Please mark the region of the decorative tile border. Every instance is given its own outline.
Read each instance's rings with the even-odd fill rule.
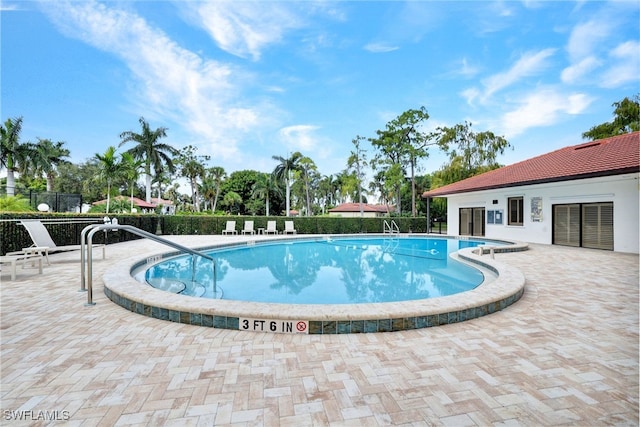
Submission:
[[[214,300],[207,300],[164,292],[142,284],[131,277],[130,271],[144,265],[145,261],[137,262],[127,270],[110,272],[104,275],[104,293],[113,302],[132,312],[158,319],[199,326],[239,330],[239,317],[255,317],[269,319],[280,319],[290,311],[288,318],[301,320],[301,313],[307,313],[308,334],[339,334],[389,332],[425,328],[465,321],[487,315],[506,308],[520,299],[524,292],[524,276],[517,270],[480,254],[478,247],[458,250],[458,257],[464,261],[477,264],[496,273],[496,279],[473,290],[445,297],[396,303],[352,304],[327,306],[291,305],[272,304]],[[494,247],[494,252],[512,252],[529,249],[527,244],[515,243],[508,246]],[[483,253],[488,253],[487,247],[483,247]]]

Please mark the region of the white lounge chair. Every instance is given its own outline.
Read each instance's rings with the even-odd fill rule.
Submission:
[[[278,234],[278,232],[276,226],[276,221],[268,221],[267,223],[267,227],[265,231],[265,234]]]
[[[251,235],[255,234],[254,225],[254,221],[252,220],[248,220],[244,222],[244,227],[242,231],[242,234],[251,234]]]
[[[81,245],[68,245],[60,246],[56,245],[48,231],[42,222],[38,220],[24,220],[19,223],[25,227],[33,242],[33,246],[39,249],[43,249],[45,254],[45,258],[48,264],[49,263],[48,254],[59,252],[78,250],[81,250]],[[105,244],[93,244],[92,248],[102,247],[103,260],[106,258]]]
[[[283,232],[283,234],[296,234],[297,232],[295,228],[294,229],[294,225],[293,221],[285,221],[285,228]]]
[[[43,256],[39,253],[28,253],[12,252],[11,255],[0,256],[0,264],[10,264],[10,273],[12,281],[16,279],[16,267],[19,262],[22,262],[22,268],[24,269],[28,260],[33,263],[38,262],[39,274],[43,274],[43,262],[42,264]]]
[[[237,230],[235,229],[236,225],[236,221],[227,221],[226,223],[226,227],[222,232],[223,235],[227,235],[232,234],[234,235],[237,234]]]

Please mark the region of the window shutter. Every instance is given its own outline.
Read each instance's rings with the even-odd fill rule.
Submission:
[[[484,236],[484,232],[485,208],[473,208],[473,236]]]
[[[583,246],[589,248],[613,250],[613,203],[594,203],[583,205],[582,220]]]
[[[553,240],[555,244],[578,247],[580,244],[580,205],[576,204],[570,205],[554,205],[554,238]]]

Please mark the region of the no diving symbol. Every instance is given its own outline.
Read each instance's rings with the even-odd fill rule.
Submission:
[[[296,325],[296,329],[300,332],[302,332],[306,330],[306,323],[302,321],[298,321]]]

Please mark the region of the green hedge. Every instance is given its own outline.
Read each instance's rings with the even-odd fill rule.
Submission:
[[[238,216],[177,215],[173,216],[138,214],[110,214],[110,218],[117,217],[119,224],[134,226],[154,234],[175,235],[201,234],[206,235],[217,235],[222,233],[228,220],[235,220],[238,233],[243,229],[245,220],[254,220],[254,230],[266,228],[268,220],[276,220],[277,230],[282,231],[286,220],[292,220],[298,234],[340,234],[379,233],[383,232],[384,221],[394,221],[398,226],[401,233],[425,233],[427,229],[426,219],[402,217],[388,218],[299,217],[291,218],[282,217]],[[0,254],[18,250],[32,245],[32,241],[24,228],[16,221],[23,219],[42,219],[48,221],[70,221],[63,224],[45,224],[55,242],[60,246],[80,244],[81,231],[89,224],[73,222],[74,219],[93,220],[97,223],[102,223],[103,214],[7,213],[0,213]],[[106,234],[107,243],[121,242],[141,238],[136,235],[126,232],[110,232]],[[103,244],[105,240],[104,233],[95,233],[94,242]]]
[[[276,221],[276,226],[279,231],[284,230],[284,223],[288,220],[293,221],[298,234],[341,234],[364,233],[382,233],[385,219],[389,222],[391,218],[353,218],[331,217],[296,217],[292,218],[280,217],[250,216],[190,216],[178,215],[176,216],[161,216],[159,220],[161,233],[169,235],[194,234],[221,234],[226,227],[226,222],[230,220],[236,221],[236,230],[241,231],[244,227],[244,222],[248,220],[254,220],[254,229],[267,228],[267,221]],[[391,219],[398,225],[401,233],[425,233],[427,224],[425,218],[409,218],[399,217]]]
[[[0,213],[0,254],[4,255],[8,252],[21,250],[34,244],[25,228],[19,224],[18,220],[42,220],[53,240],[58,246],[73,245],[79,245],[82,230],[91,223],[85,222],[93,220],[97,223],[103,223],[104,214],[68,214],[46,213]],[[117,217],[119,224],[131,225],[152,233],[156,233],[158,224],[158,215],[135,215],[119,214],[117,215],[108,215],[112,218]],[[125,232],[110,232],[105,234],[100,232],[94,235],[93,242],[98,243],[112,243],[134,240],[141,237]]]

